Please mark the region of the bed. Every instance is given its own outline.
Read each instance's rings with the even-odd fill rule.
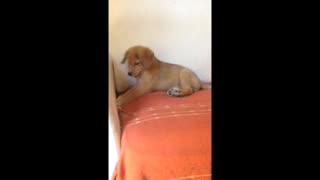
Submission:
[[[116,93],[115,95],[114,74],[112,60],[109,60],[109,99],[109,108],[110,118],[109,120],[115,135],[118,159],[112,174],[111,180],[180,180],[187,179],[206,180],[211,179],[212,167],[212,145],[211,141],[212,123],[212,107],[211,100],[212,94],[211,90],[205,90],[199,91],[190,96],[178,98],[169,96],[164,92],[160,91],[147,94],[125,105],[119,113],[115,106]]]

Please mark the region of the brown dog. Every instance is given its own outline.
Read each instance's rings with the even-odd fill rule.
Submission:
[[[167,94],[171,96],[186,96],[191,94],[201,89],[210,89],[211,87],[202,83],[196,75],[190,70],[184,67],[178,65],[166,63],[161,61],[157,59],[151,49],[141,46],[135,46],[130,48],[126,51],[125,55],[121,63],[123,64],[127,59],[128,63],[128,68],[129,70],[128,75],[137,78],[137,84],[126,92],[117,98],[117,106],[120,107],[124,104],[129,102],[140,96],[145,94],[149,92],[158,91],[167,91]]]

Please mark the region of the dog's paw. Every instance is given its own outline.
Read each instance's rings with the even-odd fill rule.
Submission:
[[[117,106],[117,110],[120,112],[124,111],[122,110],[124,109],[120,106]]]
[[[121,107],[123,104],[123,98],[124,97],[120,96],[116,99],[116,105],[117,107]]]
[[[170,96],[180,96],[181,94],[182,93],[180,88],[176,87],[174,87],[170,88],[167,92],[167,94]]]

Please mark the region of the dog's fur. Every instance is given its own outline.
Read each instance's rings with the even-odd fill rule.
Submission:
[[[126,51],[125,55],[121,63],[123,64],[128,60],[128,68],[129,70],[128,75],[137,78],[137,84],[121,95],[117,99],[117,106],[120,107],[124,104],[129,102],[140,96],[145,94],[149,92],[158,91],[167,91],[167,94],[171,96],[186,96],[191,94],[201,89],[211,89],[210,85],[206,85],[201,82],[194,72],[188,69],[179,65],[166,63],[161,61],[156,58],[152,50],[147,47],[141,46],[135,46],[130,48]]]

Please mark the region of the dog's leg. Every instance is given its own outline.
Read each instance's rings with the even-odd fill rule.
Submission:
[[[116,101],[118,107],[120,107],[125,104],[137,98],[138,97],[143,95],[151,91],[151,87],[144,85],[138,85],[131,88],[126,92],[118,97]]]
[[[191,94],[199,88],[194,89],[192,82],[193,74],[188,70],[182,70],[180,73],[180,87],[177,86],[175,87],[170,88],[167,92],[168,95],[173,96],[179,97],[184,96],[190,95]]]
[[[180,96],[186,96],[190,95],[199,88],[195,89],[193,80],[194,76],[194,74],[190,71],[185,69],[180,72],[180,80],[181,92]]]
[[[168,95],[171,96],[180,97],[189,95],[193,93],[193,90],[191,86],[187,84],[186,84],[182,86],[181,87],[181,88],[177,86],[170,88],[167,92]]]
[[[177,86],[170,88],[167,92],[168,95],[171,96],[180,96],[181,94],[181,88]]]

